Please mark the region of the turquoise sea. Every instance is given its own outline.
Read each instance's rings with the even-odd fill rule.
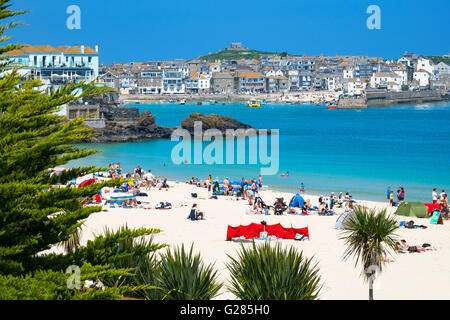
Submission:
[[[349,192],[355,199],[384,200],[387,186],[391,186],[395,190],[400,186],[404,187],[407,200],[430,202],[432,188],[450,190],[450,102],[446,102],[353,110],[329,110],[322,106],[308,105],[264,105],[259,108],[249,108],[245,105],[220,105],[138,104],[129,107],[139,107],[140,111],[148,110],[156,116],[156,122],[163,126],[178,126],[190,113],[197,112],[208,114],[212,113],[231,117],[260,129],[279,129],[280,157],[279,171],[277,175],[263,176],[264,184],[272,189],[295,192],[303,181],[309,194],[328,194],[332,192]],[[214,165],[174,164],[171,159],[172,148],[179,142],[168,140],[157,140],[135,143],[91,144],[87,146],[104,152],[74,161],[70,165],[90,165],[105,166],[113,162],[120,162],[123,169],[130,171],[139,164],[146,170],[152,169],[153,174],[180,181],[195,177],[205,178],[211,173],[214,178],[227,176],[232,180],[238,180],[242,177],[250,178],[259,176],[259,165]],[[289,177],[281,177],[279,173],[289,171]]]

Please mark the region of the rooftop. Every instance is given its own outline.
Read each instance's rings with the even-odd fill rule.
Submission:
[[[84,46],[84,53],[82,53],[81,46],[76,45],[74,46],[65,46],[63,45],[57,48],[55,48],[49,45],[38,45],[34,46],[26,46],[22,48],[6,52],[5,55],[10,56],[26,56],[30,53],[54,53],[77,54],[98,54],[98,52],[88,46]]]

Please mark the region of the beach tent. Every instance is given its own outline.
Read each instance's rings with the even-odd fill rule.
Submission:
[[[93,178],[86,180],[80,183],[78,187],[79,188],[84,186],[88,186],[94,183],[95,183],[95,179]]]
[[[395,214],[401,216],[407,216],[421,218],[428,218],[429,216],[427,212],[427,207],[421,202],[409,202],[405,201],[400,204]]]
[[[344,229],[344,225],[345,221],[349,220],[352,216],[352,211],[347,211],[345,212],[339,216],[336,222],[335,227],[337,229]]]
[[[302,207],[305,201],[303,197],[299,194],[298,193],[290,200],[289,207]]]
[[[229,240],[243,236],[247,239],[257,238],[260,236],[260,232],[266,231],[268,236],[276,236],[277,238],[290,239],[295,239],[296,234],[300,234],[304,235],[309,238],[309,234],[308,227],[302,228],[284,228],[281,224],[269,225],[265,225],[261,224],[251,223],[250,225],[244,226],[241,225],[236,227],[228,226],[227,234],[226,239]]]

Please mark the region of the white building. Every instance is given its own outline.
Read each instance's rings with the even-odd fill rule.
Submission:
[[[404,84],[403,80],[401,76],[393,72],[378,72],[373,75],[370,79],[370,85],[372,88],[376,88],[382,86],[386,86],[387,88],[389,84],[396,84],[401,87],[402,84]]]
[[[83,81],[90,82],[97,78],[99,74],[99,68],[98,45],[95,46],[95,50],[85,45],[71,47],[67,46],[62,46],[55,48],[48,45],[38,45],[36,46],[28,46],[20,49],[7,52],[3,55],[10,57],[10,60],[17,65],[23,67],[20,71],[23,75],[28,74],[41,81],[44,85],[41,89],[46,90],[50,87],[56,88],[72,81],[78,82]]]
[[[211,77],[210,76],[205,74],[201,74],[197,72],[187,79],[185,80],[186,90],[187,92],[198,93],[202,93],[209,92],[210,88],[210,81]]]
[[[265,73],[266,78],[267,77],[272,76],[284,76],[283,72],[280,69],[276,70],[272,69]]]
[[[433,73],[433,66],[430,60],[428,59],[423,58],[419,58],[417,61],[415,68],[417,70],[424,70],[431,74]]]
[[[413,79],[418,81],[420,87],[425,87],[429,85],[432,74],[429,72],[423,69],[418,69],[420,70],[416,70],[413,75]]]
[[[348,67],[343,70],[343,78],[346,79],[350,79],[354,77],[354,69],[352,67]]]
[[[401,58],[397,60],[397,62],[403,64],[407,66],[412,67],[413,63],[412,64],[412,59],[408,57],[401,57]]]
[[[347,87],[347,94],[350,96],[358,95],[362,95],[364,92],[366,87],[366,83],[361,81],[361,79],[359,78],[352,78],[348,80]]]
[[[210,72],[211,74],[216,72],[220,72],[222,71],[222,67],[220,62],[214,62],[210,64]]]
[[[440,63],[433,65],[433,75],[436,80],[438,80],[442,78],[449,78],[450,76],[450,66],[443,62],[440,62]]]
[[[184,84],[183,78],[184,80],[184,75],[183,71],[178,71],[170,69],[164,69],[162,75],[162,93],[166,93],[170,94],[177,93],[185,93],[186,89],[185,82]]]

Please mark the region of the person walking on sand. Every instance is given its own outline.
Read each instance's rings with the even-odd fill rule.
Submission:
[[[262,184],[263,180],[262,179],[262,175],[259,175],[258,180],[258,186],[260,190],[262,188]]]
[[[388,203],[391,202],[391,193],[393,193],[392,188],[391,190],[391,186],[389,186],[386,193],[387,195],[387,201]]]

